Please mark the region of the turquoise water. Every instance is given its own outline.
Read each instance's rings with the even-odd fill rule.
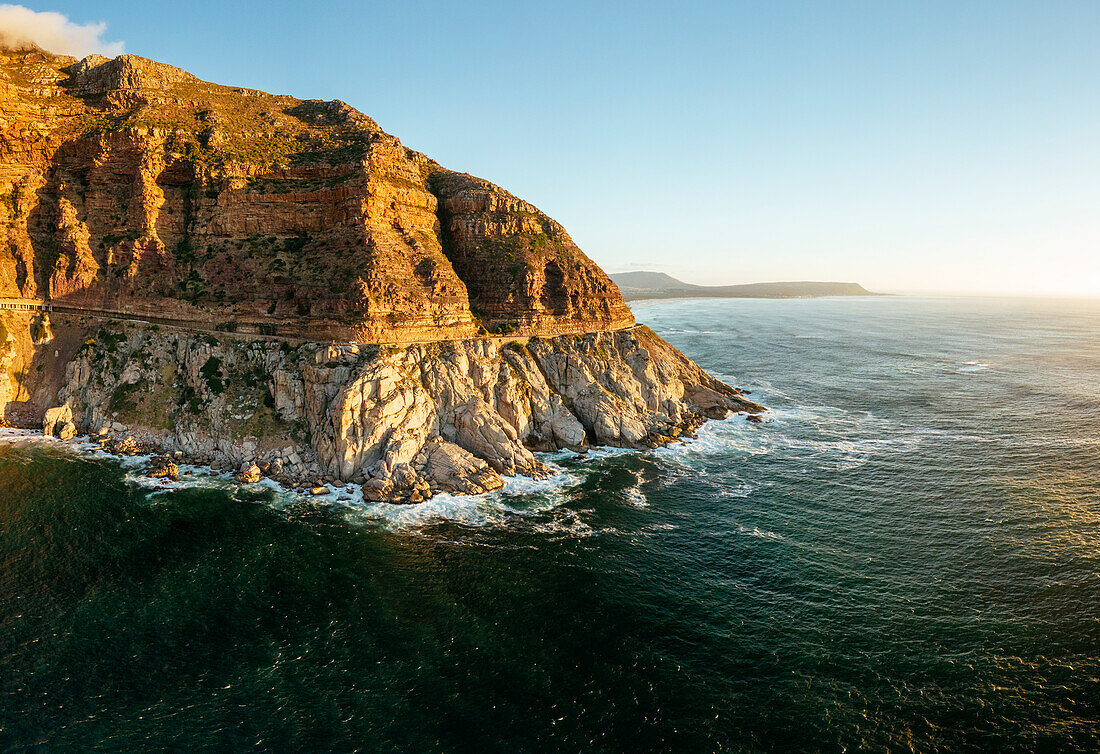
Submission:
[[[0,445],[0,749],[125,750],[158,748],[377,751],[1096,751],[1100,739],[1100,302],[876,298],[776,301],[698,300],[638,304],[637,316],[704,366],[775,409],[773,423],[711,422],[692,445],[647,452],[554,457],[563,472],[550,484],[514,484],[506,494],[477,500],[443,499],[410,508],[358,508],[288,498],[224,483],[155,492],[132,469],[41,443]]]

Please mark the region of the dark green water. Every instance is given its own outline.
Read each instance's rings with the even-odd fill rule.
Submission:
[[[554,486],[518,484],[509,495],[391,510],[293,500],[223,484],[153,493],[119,464],[36,443],[0,444],[0,749],[91,750],[223,749],[378,751],[1097,751],[1100,740],[1100,303],[894,299],[794,301],[672,301],[638,306],[637,316],[705,366],[775,408],[776,422],[756,428],[737,420],[710,424],[691,447],[556,460],[565,469]]]

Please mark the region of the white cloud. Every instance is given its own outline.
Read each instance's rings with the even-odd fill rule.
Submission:
[[[19,5],[0,4],[0,44],[15,45],[32,42],[51,53],[81,57],[94,53],[110,56],[121,54],[124,46],[122,42],[107,42],[102,38],[107,26],[105,22],[96,22],[81,24],[71,22],[65,15],[54,12],[37,12]]]

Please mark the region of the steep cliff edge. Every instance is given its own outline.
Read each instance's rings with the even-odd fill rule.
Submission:
[[[375,499],[418,500],[440,490],[471,493],[500,487],[502,475],[543,473],[533,451],[604,444],[643,448],[689,433],[707,417],[763,410],[705,372],[634,319],[613,282],[572,241],[563,228],[538,209],[487,181],[447,170],[383,132],[373,120],[340,102],[307,101],[203,82],[180,69],[136,57],[67,59],[36,50],[0,51],[0,300],[0,356],[0,416],[38,422],[49,406],[63,404],[46,422],[88,431],[123,450],[141,445],[180,457],[302,484],[326,479],[360,484]],[[29,302],[40,311],[13,311]]]
[[[576,331],[576,323],[599,322],[605,330],[632,326],[634,319],[613,282],[581,252],[561,226],[528,203],[482,179],[445,170],[431,163],[426,173],[428,185],[438,199],[442,243],[455,270],[466,283],[472,308],[494,331],[556,333]]]

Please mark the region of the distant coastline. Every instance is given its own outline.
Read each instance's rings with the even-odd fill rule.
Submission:
[[[793,281],[758,283],[722,286],[705,286],[686,283],[664,273],[643,271],[610,274],[611,279],[616,283],[626,301],[653,299],[682,298],[814,298],[828,296],[874,296],[883,295],[866,290],[861,284],[849,282]]]

